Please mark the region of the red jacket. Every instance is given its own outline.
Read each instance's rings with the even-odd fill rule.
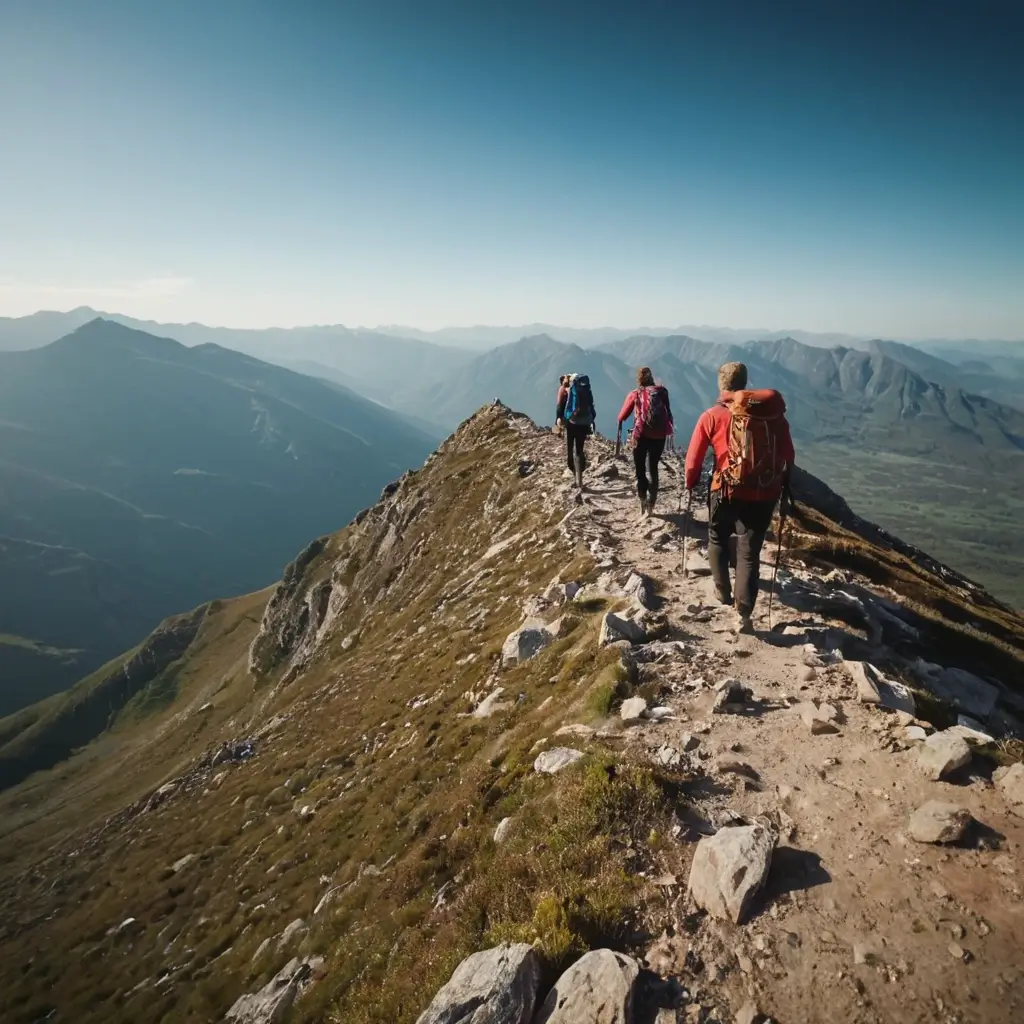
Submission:
[[[648,433],[644,433],[641,435],[653,440],[662,439],[672,436],[674,429],[668,391],[663,388],[668,420],[667,430],[652,430]],[[619,426],[635,412],[638,390],[634,390],[628,394],[618,416]],[[634,429],[634,439],[642,433]]]
[[[728,409],[720,403],[703,413],[699,419],[692,436],[686,456],[686,487],[691,490],[698,483],[708,447],[714,448],[716,473],[711,488],[717,490],[720,486],[716,477],[727,463],[729,435],[731,415]],[[781,496],[782,482],[768,490],[753,488],[738,488],[731,496],[736,499],[754,501],[775,501]],[[779,456],[786,464],[786,474],[796,459],[788,423],[783,414],[779,430]],[[780,395],[781,413],[785,413],[785,404]]]

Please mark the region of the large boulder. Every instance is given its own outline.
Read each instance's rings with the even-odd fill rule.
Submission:
[[[640,973],[639,964],[628,956],[606,949],[588,952],[562,975],[548,994],[537,1016],[535,1024],[631,1024],[633,1017],[633,1001],[634,985]]]
[[[918,842],[927,843],[953,843],[959,841],[963,836],[971,822],[972,818],[968,810],[960,806],[939,801],[929,801],[912,813],[909,822],[908,830],[911,837]]]
[[[438,992],[428,1007],[418,1018],[417,1024],[531,1024],[541,978],[541,966],[537,955],[529,944],[514,944],[506,944],[471,955],[457,967],[451,978]]]
[[[503,645],[501,655],[501,663],[503,667],[507,667],[518,664],[532,658],[552,642],[553,638],[551,632],[542,625],[528,624],[510,634]]]
[[[996,787],[1012,811],[1020,817],[1024,817],[1024,764],[1018,762],[1012,765],[998,768],[994,773],[992,777]]]
[[[930,779],[937,781],[970,763],[972,757],[970,748],[962,736],[943,731],[930,735],[918,749],[918,758],[920,766]]]
[[[225,1019],[228,1024],[280,1024],[287,1018],[298,992],[311,979],[313,972],[323,965],[322,957],[302,960],[294,958],[259,991],[241,996],[229,1009]]]
[[[689,892],[697,904],[715,918],[742,922],[754,897],[767,879],[775,844],[775,836],[763,825],[724,828],[713,836],[701,839],[696,848],[689,877]]]
[[[997,687],[972,673],[958,668],[947,668],[919,659],[915,664],[915,672],[927,688],[938,697],[954,705],[959,709],[984,722],[994,710],[1000,693]]]

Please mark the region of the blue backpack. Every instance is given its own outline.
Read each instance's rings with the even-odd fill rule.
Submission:
[[[579,375],[571,382],[564,412],[564,418],[567,422],[577,425],[590,425],[594,423],[596,416],[594,401],[588,375]]]

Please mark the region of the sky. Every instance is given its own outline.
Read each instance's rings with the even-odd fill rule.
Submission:
[[[695,324],[846,332],[896,338],[953,337],[1024,338],[1024,3],[854,0],[633,0],[621,3],[568,0],[287,0],[0,0],[0,316],[86,305],[139,317],[237,326],[555,323],[575,327]]]

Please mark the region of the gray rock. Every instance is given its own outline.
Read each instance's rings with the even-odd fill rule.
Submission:
[[[1012,765],[998,768],[993,774],[992,778],[998,791],[1014,813],[1020,817],[1024,817],[1024,764],[1018,762]]]
[[[916,711],[916,705],[911,691],[900,683],[887,679],[876,667],[864,662],[849,661],[844,663],[846,669],[853,679],[857,687],[858,697],[861,703],[874,704],[913,715]]]
[[[753,691],[735,678],[727,678],[717,685],[715,698],[712,709],[713,713],[729,713],[741,710],[753,699]]]
[[[734,1020],[734,1024],[758,1024],[765,1019],[753,1002],[748,1001],[741,1008],[736,1015]]]
[[[634,572],[629,577],[623,589],[626,595],[635,599],[644,608],[653,610],[655,602],[655,595],[653,583],[650,579],[642,574]]]
[[[566,737],[584,740],[591,739],[595,733],[595,729],[584,724],[569,724],[563,726],[556,730],[554,734],[556,738],[562,738]]]
[[[496,845],[500,845],[508,839],[512,832],[514,819],[510,817],[506,817],[501,820],[497,826],[493,835],[493,840]]]
[[[633,1016],[634,986],[640,971],[639,964],[631,958],[606,948],[587,953],[562,975],[548,994],[537,1016],[535,1024],[631,1024]]]
[[[640,643],[646,639],[646,633],[642,627],[631,619],[623,617],[612,612],[607,612],[602,620],[599,638],[599,646],[607,646],[624,640],[633,643]]]
[[[635,724],[640,722],[643,718],[647,709],[647,701],[642,697],[634,697],[624,700],[620,709],[620,716],[623,721],[630,724]]]
[[[473,711],[471,716],[478,719],[485,719],[490,717],[494,714],[510,710],[513,706],[512,701],[501,701],[501,696],[505,692],[503,687],[496,687],[491,693],[484,697]]]
[[[715,918],[731,920],[735,923],[742,923],[754,897],[767,880],[776,838],[762,824],[738,827],[724,828],[713,836],[701,839],[696,847],[689,877],[689,892],[697,904]]]
[[[690,752],[696,749],[700,744],[700,738],[692,733],[684,733],[681,738],[681,747],[684,752]]]
[[[797,705],[794,710],[798,712],[805,724],[813,734],[833,734],[839,731],[835,723],[838,716],[836,708],[830,704],[811,701]]]
[[[908,832],[914,840],[924,843],[949,843],[956,842],[962,838],[972,819],[969,811],[960,806],[939,801],[929,801],[913,812],[909,820]]]
[[[527,624],[510,634],[503,645],[501,655],[501,663],[503,667],[509,667],[525,661],[535,656],[553,641],[553,635],[542,625]]]
[[[548,633],[555,639],[561,639],[569,635],[573,630],[582,620],[578,615],[568,613],[561,616],[555,620],[546,627]]]
[[[241,996],[229,1009],[225,1019],[228,1024],[280,1024],[285,1020],[300,989],[312,976],[314,969],[323,963],[321,959],[301,960],[296,958],[292,960],[258,992]]]
[[[534,770],[539,773],[554,775],[585,756],[581,751],[564,747],[558,747],[540,753],[534,763]]]
[[[197,855],[193,853],[185,855],[173,863],[171,870],[176,874],[181,872],[197,859]]]
[[[462,962],[417,1020],[417,1024],[531,1024],[541,978],[541,966],[537,955],[530,945],[522,943],[513,945],[506,944],[474,954]]]
[[[915,670],[923,683],[932,693],[981,721],[986,721],[994,709],[999,695],[998,688],[973,674],[959,668],[945,668],[919,659],[915,665]]]
[[[904,730],[904,736],[908,741],[915,742],[922,742],[926,740],[928,736],[927,732],[923,727],[914,725],[907,725]]]
[[[281,934],[277,944],[279,949],[283,949],[298,937],[305,934],[308,930],[308,926],[304,920],[300,918],[292,921],[284,930]]]
[[[947,730],[930,735],[918,749],[919,764],[931,780],[937,781],[971,762],[971,750],[962,736],[950,735]]]

